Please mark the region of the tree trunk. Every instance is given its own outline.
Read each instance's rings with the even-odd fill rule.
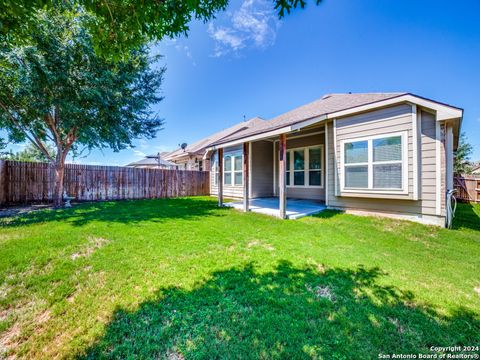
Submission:
[[[53,197],[53,203],[55,207],[62,207],[63,205],[64,178],[65,166],[65,155],[58,150],[56,157],[54,167],[55,165],[55,177]]]

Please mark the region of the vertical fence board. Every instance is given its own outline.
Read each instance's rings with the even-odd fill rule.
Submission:
[[[455,195],[458,200],[466,202],[480,202],[480,178],[470,177],[454,177],[454,186],[457,191]]]
[[[160,169],[139,169],[123,167],[82,165],[76,164],[65,164],[64,188],[69,196],[74,196],[76,201],[92,201],[171,197],[205,195],[209,195],[209,173],[205,171],[172,170]],[[45,163],[31,163],[12,161],[0,161],[0,204],[16,204],[38,202],[47,202],[52,200],[55,173],[53,167]]]

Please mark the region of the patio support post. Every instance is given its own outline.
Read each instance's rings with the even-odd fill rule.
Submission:
[[[223,148],[219,148],[218,151],[218,159],[217,164],[218,168],[217,175],[218,195],[218,205],[219,207],[223,206]]]
[[[243,146],[243,200],[243,208],[244,212],[248,212],[249,210],[249,170],[250,172],[249,165],[249,143],[244,141]]]
[[[279,206],[280,218],[285,219],[286,217],[286,134],[281,134],[279,138]]]

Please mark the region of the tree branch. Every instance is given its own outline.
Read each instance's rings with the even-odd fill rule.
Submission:
[[[38,136],[32,132],[29,132],[10,112],[3,102],[0,101],[0,106],[5,112],[9,117],[14,125],[21,131],[22,131],[26,138],[44,154],[50,161],[54,160],[51,155],[46,148],[46,147]]]
[[[63,142],[56,128],[56,120],[54,120],[50,113],[46,113],[48,114],[45,114],[45,121],[48,127],[52,133],[55,139],[55,143],[57,144],[57,148],[59,146],[63,146]],[[55,113],[55,118],[57,117],[57,113],[56,115]],[[56,113],[56,109],[55,112]]]

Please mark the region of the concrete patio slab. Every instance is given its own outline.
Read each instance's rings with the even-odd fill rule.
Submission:
[[[325,203],[323,203],[311,200],[295,199],[287,199],[287,204],[286,215],[288,219],[298,219],[302,217],[318,213],[326,209]],[[279,204],[278,198],[255,198],[250,200],[249,205],[250,211],[277,217],[280,217]],[[223,204],[226,206],[231,207],[239,210],[243,210],[243,201],[238,201],[231,202]]]

